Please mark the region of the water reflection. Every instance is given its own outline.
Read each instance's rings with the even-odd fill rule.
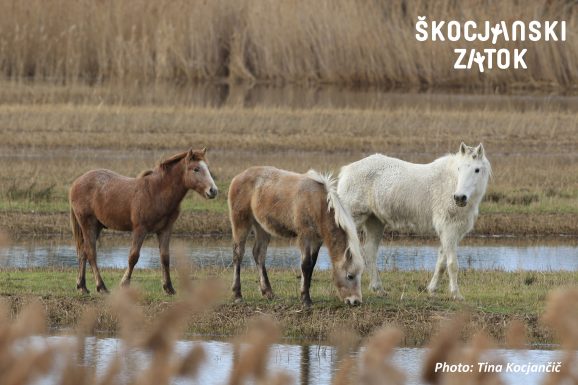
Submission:
[[[469,241],[459,248],[459,263],[462,268],[477,269],[497,269],[507,271],[517,271],[521,270],[540,271],[558,270],[573,271],[578,270],[578,245],[572,241],[554,243],[510,242],[503,240],[488,240],[483,242]],[[77,265],[76,251],[72,245],[61,240],[32,240],[20,242],[9,247],[0,248],[0,268],[30,268],[49,267],[53,268],[72,267]],[[381,244],[378,255],[378,265],[380,269],[409,271],[414,270],[433,270],[437,256],[437,244],[429,241],[397,241]],[[200,242],[195,239],[182,242],[185,254],[196,267],[229,267],[231,263],[231,248],[229,240],[207,240]],[[99,258],[99,266],[111,268],[125,268],[129,251],[129,241],[121,238],[111,241],[102,242],[98,248]],[[298,247],[290,243],[276,242],[269,246],[267,264],[273,267],[298,269],[300,258]],[[158,249],[152,240],[143,246],[137,268],[160,268],[160,263]],[[326,249],[322,247],[317,264],[317,269],[330,269],[331,263]],[[250,246],[242,263],[245,267],[254,266]]]
[[[271,347],[267,366],[269,373],[284,372],[290,374],[296,384],[304,385],[313,384],[330,384],[340,363],[337,357],[336,350],[333,346],[310,344],[276,344]],[[120,339],[88,337],[85,341],[84,350],[79,353],[78,364],[95,369],[97,376],[101,378],[113,360],[121,360],[120,383],[128,383],[131,378],[135,378],[150,364],[151,355],[138,349],[128,349]],[[205,350],[206,358],[194,382],[201,384],[226,384],[233,367],[235,349],[231,343],[220,341],[188,341],[182,340],[177,342],[175,352],[178,357],[183,358],[194,346],[200,346]],[[561,361],[562,352],[546,350],[529,350],[523,351],[498,349],[488,352],[489,359],[505,364],[510,363],[522,365],[530,363],[544,365],[551,361]],[[407,385],[419,385],[423,383],[420,377],[422,363],[427,351],[423,348],[396,348],[391,362],[407,376]],[[542,373],[508,373],[504,370],[501,376],[505,383],[527,385],[542,383],[546,375]],[[60,336],[47,338],[37,337],[31,342],[41,347],[49,345],[62,344],[74,346],[74,338]],[[50,385],[58,383],[57,375],[37,380],[37,385]],[[190,379],[177,378],[173,384],[186,384],[191,383]],[[55,366],[56,372],[65,363],[57,361]],[[362,350],[355,355],[363,354]]]

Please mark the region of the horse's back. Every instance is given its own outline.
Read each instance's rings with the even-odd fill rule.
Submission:
[[[375,154],[343,167],[339,177],[338,193],[349,209],[357,222],[362,221],[369,216],[374,216],[393,229],[410,229],[425,233],[431,226],[430,185],[431,164],[416,164],[379,154]]]
[[[124,176],[110,170],[104,169],[95,169],[87,172],[76,179],[71,186],[69,194],[69,198],[72,210],[78,215],[85,216],[95,216],[104,226],[122,230],[131,230],[130,215],[130,207],[137,188],[137,179]]]
[[[252,218],[268,232],[283,237],[293,237],[297,235],[301,213],[309,211],[307,205],[315,204],[319,197],[325,202],[326,194],[323,185],[305,175],[275,168],[263,166],[265,167],[251,167],[233,178],[229,191],[229,206],[231,215],[240,218]]]
[[[115,188],[122,187],[134,183],[135,178],[130,178],[119,174],[113,171],[105,169],[96,169],[89,171],[75,179],[71,187],[70,192],[71,199],[74,195],[83,194],[87,194],[96,193],[100,190],[110,188]]]

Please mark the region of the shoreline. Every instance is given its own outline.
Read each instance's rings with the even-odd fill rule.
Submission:
[[[578,222],[574,213],[514,213],[510,214],[502,213],[481,213],[474,228],[466,237],[489,238],[569,238],[578,237]],[[68,212],[41,213],[16,211],[3,211],[0,216],[0,228],[9,238],[16,239],[31,237],[71,237]],[[221,238],[230,237],[230,227],[227,213],[218,213],[207,211],[187,212],[182,213],[176,223],[172,234],[177,237],[208,238]],[[408,233],[391,232],[386,230],[383,238],[403,239],[407,238],[426,239],[436,239],[435,234],[427,235],[419,235]],[[106,230],[107,235],[124,233]]]
[[[233,303],[228,288],[232,272],[225,268],[202,268],[189,273],[193,286],[200,285],[207,280],[217,281],[223,290],[214,308],[191,315],[187,330],[187,334],[233,336],[243,332],[252,318],[257,315],[269,315],[279,322],[285,338],[297,337],[315,340],[327,340],[335,330],[346,328],[363,337],[386,325],[398,327],[404,332],[404,346],[422,346],[428,342],[442,324],[460,314],[468,314],[469,320],[464,332],[467,337],[482,329],[498,342],[503,342],[509,323],[514,320],[521,320],[527,327],[528,344],[551,344],[557,342],[551,332],[541,324],[540,318],[545,305],[548,292],[555,288],[575,285],[575,274],[571,272],[517,272],[460,270],[461,289],[466,301],[452,301],[447,292],[447,277],[443,277],[436,295],[432,297],[425,292],[425,287],[431,275],[430,271],[380,271],[387,292],[382,296],[367,291],[367,276],[363,281],[364,304],[357,307],[349,307],[341,303],[336,296],[330,271],[315,271],[311,291],[314,304],[310,309],[304,309],[299,300],[299,284],[298,271],[283,269],[269,269],[270,277],[276,297],[272,300],[262,299],[258,287],[258,276],[255,268],[247,268],[241,276],[244,299],[243,303]],[[117,320],[107,309],[109,295],[96,294],[91,276],[88,284],[90,295],[81,295],[75,291],[76,268],[38,269],[0,269],[3,279],[0,283],[0,298],[7,303],[14,319],[25,303],[33,299],[39,299],[48,314],[48,327],[60,329],[73,328],[80,319],[84,310],[91,307],[98,310],[97,331],[115,333],[118,328]],[[134,273],[133,284],[141,292],[139,303],[147,322],[154,320],[180,296],[166,296],[161,289],[161,271],[154,269],[140,269]],[[100,269],[109,288],[116,291],[123,269]],[[178,274],[174,274],[174,282],[178,288]]]

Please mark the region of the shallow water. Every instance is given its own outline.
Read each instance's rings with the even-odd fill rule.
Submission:
[[[339,362],[335,348],[324,344],[283,343],[273,345],[269,353],[268,373],[285,372],[293,378],[295,384],[331,384],[331,380],[339,366]],[[106,369],[118,354],[122,362],[121,380],[126,383],[129,378],[134,378],[150,361],[150,355],[140,350],[126,348],[122,341],[116,338],[106,338],[88,337],[85,341],[85,348],[78,358],[80,364],[96,368],[97,375],[103,375]],[[192,347],[200,345],[205,350],[206,358],[194,383],[205,384],[224,384],[228,381],[235,357],[233,345],[228,342],[212,340],[200,340],[194,341],[182,340],[177,343],[175,351],[178,356],[184,356]],[[531,350],[521,351],[499,349],[488,352],[487,359],[491,362],[500,362],[505,365],[500,376],[509,384],[518,384],[529,385],[542,383],[545,373],[532,373],[526,374],[506,372],[506,363],[523,365],[528,363],[542,365],[561,360],[562,352],[549,350]],[[425,348],[396,348],[391,362],[406,375],[407,383],[411,385],[424,383],[420,377],[422,363],[427,352]],[[35,337],[29,343],[40,346],[59,344],[73,344],[74,338],[59,336],[50,338]],[[51,385],[57,383],[58,375],[39,379],[37,385]],[[178,378],[172,383],[177,384],[191,383],[190,379]],[[353,354],[358,357],[363,354],[362,350]]]
[[[464,241],[458,250],[460,268],[473,269],[495,269],[507,271],[578,271],[578,241],[570,239],[544,240],[513,240],[505,238],[489,239],[471,239]],[[0,268],[37,268],[48,267],[52,268],[73,267],[77,265],[76,251],[69,241],[59,239],[37,240],[21,240],[8,247],[0,248]],[[380,269],[409,271],[414,270],[434,270],[438,245],[435,241],[418,239],[382,243],[378,256],[378,265]],[[189,239],[181,239],[179,243],[185,254],[196,267],[227,267],[231,265],[232,253],[230,241],[210,239],[199,240]],[[100,267],[115,268],[126,268],[130,243],[129,239],[122,237],[114,237],[103,240],[98,246],[98,262]],[[271,267],[298,269],[300,264],[299,249],[293,244],[285,242],[273,242],[268,249],[267,265]],[[142,248],[137,268],[160,268],[160,263],[158,250],[153,240],[149,239]],[[317,269],[329,269],[331,265],[326,247],[322,247],[317,264]],[[251,250],[252,241],[250,239],[243,262],[245,266],[254,266]]]

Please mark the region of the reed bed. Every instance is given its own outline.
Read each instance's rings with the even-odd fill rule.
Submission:
[[[61,0],[0,0],[0,73],[4,78],[42,80],[71,84],[76,83],[119,82],[145,84],[166,81],[183,84],[199,81],[245,81],[249,82],[366,85],[425,87],[432,86],[501,88],[516,87],[574,89],[578,76],[578,68],[574,65],[578,60],[578,15],[576,3],[568,0],[542,0],[529,3],[516,1],[449,0],[433,1],[423,0],[365,1],[345,0],[293,1],[219,0],[210,1],[82,0],[77,1]],[[454,48],[488,48],[488,44],[477,42],[418,42],[415,37],[417,16],[425,16],[430,20],[489,21],[494,24],[500,21],[566,20],[568,33],[566,42],[516,42],[498,43],[494,48],[528,48],[526,59],[528,70],[491,70],[481,74],[476,70],[453,70]]]

